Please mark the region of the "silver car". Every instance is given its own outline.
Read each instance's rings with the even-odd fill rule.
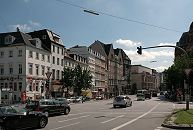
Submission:
[[[115,98],[113,102],[113,107],[116,108],[117,106],[122,107],[132,106],[132,101],[130,97],[125,95],[121,95],[116,97]]]

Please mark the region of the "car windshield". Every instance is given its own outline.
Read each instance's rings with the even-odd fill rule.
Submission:
[[[117,101],[125,100],[124,99],[124,97],[121,97],[119,96],[114,99]]]
[[[0,108],[0,112],[4,114],[18,113],[22,112],[21,111],[15,107],[7,106],[3,106],[1,107]]]

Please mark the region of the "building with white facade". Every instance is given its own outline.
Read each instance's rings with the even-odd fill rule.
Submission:
[[[59,81],[62,77],[62,73],[64,65],[64,46],[59,36],[51,31],[45,29],[28,33],[24,33],[17,30],[17,32],[0,33],[0,78],[1,94],[1,98],[3,102],[12,102],[23,101],[27,98],[34,99],[38,99],[41,97],[54,96],[55,84],[61,86],[57,88],[57,92],[62,85]],[[48,71],[50,75],[51,74],[49,86],[46,86],[46,81],[48,81]]]

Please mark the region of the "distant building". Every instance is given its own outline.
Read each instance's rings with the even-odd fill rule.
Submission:
[[[160,77],[156,71],[150,68],[140,65],[132,65],[131,68],[131,86],[132,92],[133,94],[136,90],[145,89],[149,90],[154,89],[158,90],[160,85]]]

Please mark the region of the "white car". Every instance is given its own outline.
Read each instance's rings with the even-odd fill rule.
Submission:
[[[75,97],[71,97],[67,98],[67,101],[70,103],[75,102]]]
[[[113,102],[113,107],[116,108],[117,106],[122,107],[132,106],[132,101],[130,97],[126,95],[120,95],[116,97],[115,98]]]

